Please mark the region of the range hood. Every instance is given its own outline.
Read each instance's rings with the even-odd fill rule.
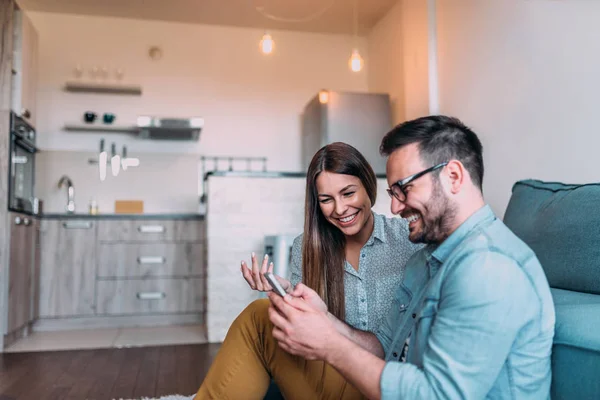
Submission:
[[[167,118],[159,117],[141,116],[137,118],[138,137],[142,139],[157,140],[192,141],[198,141],[204,122],[203,118],[198,117],[184,118]]]

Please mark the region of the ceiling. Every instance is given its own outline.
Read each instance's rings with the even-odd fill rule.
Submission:
[[[18,0],[19,5],[26,10],[48,12],[154,20],[247,27],[278,30],[291,30],[311,32],[353,34],[353,8],[354,0]],[[358,0],[358,30],[360,35],[366,34],[391,8],[398,0]],[[281,21],[268,18],[257,11],[257,7],[276,17],[294,21]],[[300,22],[296,21],[315,15],[319,14],[318,18]]]

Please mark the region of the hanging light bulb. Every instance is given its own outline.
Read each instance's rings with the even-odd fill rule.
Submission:
[[[358,72],[362,70],[364,63],[364,62],[357,49],[353,49],[352,54],[349,60],[349,65],[350,69],[354,72]]]
[[[260,48],[262,52],[262,53],[267,55],[272,53],[274,49],[275,45],[274,41],[269,33],[265,33],[262,38],[260,42]]]
[[[350,69],[354,72],[358,72],[362,70],[364,62],[358,51],[357,46],[353,48],[352,54],[348,62]],[[353,0],[353,29],[355,46],[358,40],[358,0]]]
[[[319,93],[319,101],[321,104],[325,104],[328,103],[329,99],[329,92],[325,90],[321,90]]]

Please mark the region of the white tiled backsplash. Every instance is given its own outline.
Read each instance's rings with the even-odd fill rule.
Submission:
[[[164,154],[146,153],[140,154],[130,151],[129,157],[136,157],[140,159],[140,165],[120,172],[118,176],[112,176],[109,163],[106,180],[101,182],[99,178],[98,165],[88,164],[89,159],[97,159],[97,153],[89,152],[57,151],[42,151],[36,157],[36,195],[44,201],[44,213],[64,213],[67,200],[66,188],[59,189],[57,184],[63,174],[68,175],[73,182],[75,193],[76,213],[87,213],[90,200],[95,199],[98,204],[100,213],[114,213],[114,200],[144,200],[144,213],[196,213],[199,209],[199,177],[198,172],[199,156],[186,154]]]

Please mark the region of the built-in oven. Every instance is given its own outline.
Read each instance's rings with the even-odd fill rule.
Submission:
[[[9,180],[9,208],[14,211],[36,213],[34,188],[35,190],[35,156],[38,150],[36,146],[36,131],[26,121],[14,113],[11,113],[10,124],[10,131]]]

